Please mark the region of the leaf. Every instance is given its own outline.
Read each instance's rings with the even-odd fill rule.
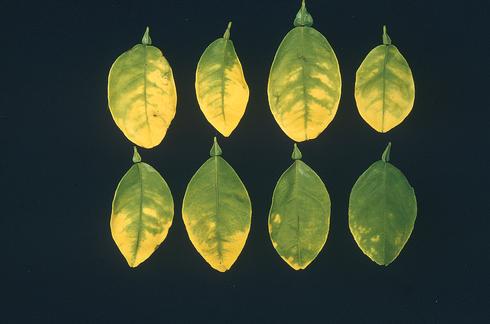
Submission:
[[[187,187],[183,202],[182,213],[183,219],[188,235],[194,246],[204,259],[215,269],[221,272],[229,270],[240,254],[243,248],[250,230],[251,220],[251,203],[245,187],[240,179],[231,166],[220,156],[222,152],[215,138],[213,146],[210,153],[211,157],[202,165],[192,178]]]
[[[388,162],[391,142],[384,152],[382,160],[375,162],[357,180],[350,195],[349,206],[349,227],[354,238],[361,250],[370,258],[379,265],[387,265],[394,261],[401,251],[412,233],[417,212],[417,205],[414,191],[401,171]]]
[[[294,163],[282,174],[274,190],[268,222],[269,232],[272,243],[279,255],[295,270],[305,269],[317,256],[326,242],[329,230],[331,201],[327,190],[321,179],[310,167],[300,160],[302,156],[295,143],[293,154]]]
[[[216,40],[208,46],[199,61],[197,68],[195,85],[197,97],[200,107],[206,118],[219,132],[225,136],[229,136],[236,127],[244,114],[249,97],[249,89],[244,77],[242,67],[234,48],[233,42],[229,38],[231,21],[223,37]]]
[[[135,147],[134,164],[122,178],[116,190],[112,206],[112,212],[110,224],[113,238],[130,267],[136,267],[148,258],[164,240],[172,223],[174,211],[174,205],[171,192],[166,182],[152,166],[142,162]]]
[[[382,133],[387,132],[399,124],[408,116],[412,109],[415,96],[415,86],[411,70],[406,60],[395,46],[391,44],[391,40],[386,32],[385,26],[383,36],[384,44],[376,47],[370,52],[361,64],[356,74],[355,93],[355,98],[359,112],[363,119],[373,128],[377,131]]]
[[[148,27],[142,43],[137,45],[117,58],[110,70],[108,81],[108,100],[111,113],[116,124],[130,141],[139,146],[147,148],[152,148],[159,144],[164,137],[171,122],[175,116],[176,110],[177,95],[171,67],[158,48],[151,46]]]
[[[316,138],[332,121],[337,111],[341,93],[341,79],[338,61],[332,48],[324,36],[312,27],[313,20],[307,11],[304,2],[295,20],[295,27],[284,38],[277,51],[271,68],[268,85],[268,96],[270,108],[276,121],[284,132],[294,141],[299,142]]]

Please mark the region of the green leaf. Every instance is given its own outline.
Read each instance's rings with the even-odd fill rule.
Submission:
[[[370,166],[357,180],[350,195],[349,206],[349,227],[354,238],[361,250],[370,258],[379,265],[387,265],[394,261],[401,251],[408,240],[413,230],[417,212],[417,205],[414,191],[403,173],[389,162],[390,143],[383,154],[383,158]]]
[[[295,143],[293,155],[294,162],[282,175],[277,183],[274,192],[268,221],[270,238],[274,247],[280,256],[295,270],[305,269],[317,256],[326,242],[329,230],[331,201],[327,190],[322,180],[310,167],[300,160],[301,154]]]
[[[234,170],[221,156],[221,151],[215,137],[210,159],[204,163],[194,175],[188,185],[185,193],[182,210],[183,219],[188,235],[194,246],[204,259],[216,270],[223,272],[231,268],[243,249],[250,229],[251,221],[251,203],[246,188]]]
[[[128,139],[138,146],[149,148],[154,147],[160,143],[164,137],[171,122],[175,116],[176,110],[177,95],[171,67],[159,49],[151,45],[148,28],[142,40],[143,44],[138,44],[128,51],[119,56],[112,66],[108,77],[108,98],[110,111],[115,122]]]
[[[277,51],[271,68],[268,85],[268,96],[270,108],[276,121],[284,132],[294,141],[299,142],[316,138],[329,124],[333,119],[337,111],[341,93],[341,78],[338,61],[332,48],[324,36],[312,27],[313,20],[302,3],[302,7],[295,20],[295,27],[285,36]]]
[[[229,136],[238,124],[245,112],[249,97],[249,89],[245,80],[241,64],[235,51],[233,43],[229,38],[231,21],[223,37],[216,40],[208,46],[202,55],[197,66],[195,87],[198,100],[200,107],[206,118],[219,132],[225,136]]]
[[[411,70],[406,60],[395,46],[391,44],[391,40],[386,32],[386,28],[384,26],[383,41],[384,44],[376,47],[371,51],[363,61],[356,73],[355,94],[356,103],[360,114],[367,123],[378,132],[387,132],[398,125],[408,116],[412,109],[415,97],[415,86]]]
[[[171,192],[166,182],[152,166],[142,162],[140,157],[135,147],[133,160],[135,163],[123,177],[117,187],[113,201],[110,225],[113,238],[130,267],[136,267],[148,258],[164,240],[172,223],[174,212],[174,205]]]

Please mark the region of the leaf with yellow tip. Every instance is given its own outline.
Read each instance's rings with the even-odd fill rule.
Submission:
[[[251,226],[251,203],[246,188],[234,170],[221,156],[222,152],[215,138],[213,146],[210,153],[211,157],[204,163],[194,175],[188,185],[184,197],[182,211],[183,220],[190,239],[194,246],[204,259],[215,269],[221,272],[228,271],[240,254],[245,244]]]
[[[292,157],[295,161],[281,176],[274,190],[268,223],[270,237],[274,247],[283,260],[296,270],[305,269],[317,256],[326,242],[329,230],[331,201],[327,190],[322,180],[308,165],[301,161],[301,154],[295,143]]]
[[[383,45],[378,46],[373,49],[362,62],[356,74],[355,91],[355,98],[359,112],[363,119],[373,128],[377,131],[383,133],[387,132],[398,125],[408,116],[412,109],[415,97],[415,86],[411,70],[407,62],[403,56],[395,46],[391,44],[391,40],[386,31],[385,25],[383,31]]]
[[[417,205],[414,191],[403,173],[389,162],[391,143],[389,143],[381,159],[370,166],[357,180],[350,195],[349,204],[349,225],[351,233],[361,250],[371,259],[379,265],[387,265],[394,261],[401,251],[408,240],[413,230],[417,212]]]
[[[249,89],[245,80],[241,64],[235,51],[233,43],[229,38],[230,34],[231,21],[223,37],[216,40],[208,46],[202,55],[199,61],[196,72],[196,80],[195,85],[197,97],[200,107],[206,118],[223,136],[229,136],[236,127],[244,114],[249,97]]]
[[[151,45],[148,27],[141,43],[137,45],[117,58],[110,70],[108,81],[108,95],[109,107],[114,121],[128,139],[137,145],[146,148],[156,147],[163,139],[176,112],[177,95],[172,70],[168,62],[159,49]]]
[[[304,0],[294,22],[295,27],[285,36],[276,53],[270,72],[268,87],[268,98],[271,111],[276,121],[284,132],[296,142],[300,142],[316,138],[332,121],[337,111],[341,93],[341,78],[338,61],[332,47],[322,34],[312,27],[313,19],[306,9]]]
[[[148,258],[164,240],[172,223],[174,211],[174,205],[172,195],[166,182],[152,166],[142,162],[136,148],[134,148],[133,166],[127,172],[121,180],[116,190],[112,205],[112,212],[110,225],[113,238],[130,267],[136,267]]]

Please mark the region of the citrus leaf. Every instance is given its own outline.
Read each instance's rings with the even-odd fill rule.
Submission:
[[[317,256],[326,242],[329,230],[331,201],[327,190],[322,180],[308,165],[301,161],[301,154],[295,143],[292,157],[295,161],[281,176],[274,190],[268,222],[269,232],[272,243],[279,255],[295,270],[305,269]]]
[[[194,175],[188,185],[185,193],[182,210],[183,220],[190,239],[194,246],[204,259],[215,269],[221,272],[228,271],[241,253],[250,230],[251,220],[251,203],[246,188],[232,167],[220,156],[222,152],[215,138],[213,146],[210,153],[211,157],[204,163]]]
[[[377,131],[383,133],[388,131],[400,124],[410,113],[413,106],[415,95],[415,86],[411,70],[406,60],[395,46],[391,44],[391,40],[386,32],[386,28],[384,26],[383,45],[378,46],[371,50],[361,64],[356,74],[355,91],[355,98],[359,112],[363,119],[373,128]]]
[[[133,160],[134,164],[127,172],[118,184],[113,201],[110,225],[113,238],[130,267],[136,267],[148,258],[164,240],[172,223],[174,211],[174,205],[171,192],[166,182],[152,166],[142,162],[135,148]]]
[[[401,251],[408,240],[413,230],[417,212],[417,205],[414,191],[403,173],[389,162],[390,143],[386,149],[381,160],[374,163],[362,174],[356,182],[350,195],[349,206],[349,227],[354,238],[361,250],[370,258],[379,265],[387,265],[394,261]]]
[[[234,48],[233,42],[229,38],[231,21],[223,37],[216,40],[208,46],[202,55],[197,66],[195,87],[198,101],[201,109],[209,123],[225,136],[229,136],[236,127],[244,114],[249,97],[249,89],[244,77],[242,67]]]
[[[284,132],[294,141],[299,142],[316,138],[329,124],[333,119],[337,111],[341,92],[341,78],[338,61],[332,48],[324,36],[312,27],[313,20],[307,11],[304,2],[295,20],[295,27],[284,38],[277,51],[271,68],[268,85],[268,98],[271,111],[276,121]]]
[[[108,98],[110,111],[115,122],[127,138],[135,144],[142,147],[151,148],[159,144],[164,137],[171,122],[175,116],[176,110],[177,95],[171,67],[159,49],[151,45],[148,28],[141,44],[137,45],[117,58],[110,70],[108,81]]]

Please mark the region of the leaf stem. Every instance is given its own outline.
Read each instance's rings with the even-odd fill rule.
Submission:
[[[391,39],[387,33],[387,30],[386,25],[383,25],[383,44],[386,45],[391,45]]]
[[[147,26],[144,34],[142,38],[142,44],[147,45],[151,45],[152,43],[151,36],[150,38],[149,31],[149,27]]]
[[[293,160],[300,160],[302,158],[302,154],[298,147],[296,143],[294,143],[294,146],[293,151],[291,156]]]
[[[132,163],[137,163],[141,162],[141,156],[139,154],[136,146],[133,147],[134,151],[132,161],[134,162]]]
[[[294,26],[297,27],[305,27],[303,26],[311,27],[313,24],[313,19],[309,12],[307,11],[306,7],[305,0],[302,0],[302,4],[300,9],[296,15],[295,19],[294,20]]]
[[[391,144],[391,142],[389,142],[387,146],[382,155],[382,161],[387,162],[389,162],[390,158]]]
[[[232,24],[232,22],[231,20],[228,24],[227,28],[223,36],[224,39],[227,40],[230,38],[230,32]]]
[[[216,156],[220,156],[222,155],[222,151],[217,141],[217,138],[215,137],[214,136],[213,145],[210,151],[210,155],[211,157]]]

